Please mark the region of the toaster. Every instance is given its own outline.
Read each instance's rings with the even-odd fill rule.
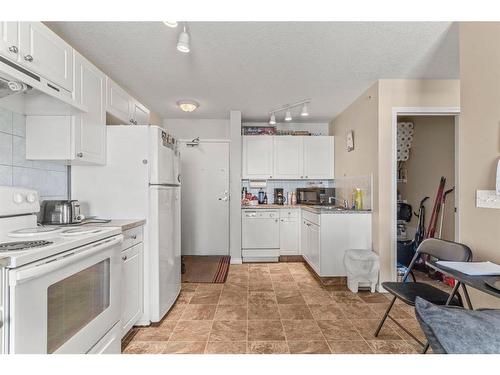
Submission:
[[[47,200],[42,202],[42,224],[53,225],[57,225],[74,224],[81,223],[84,218],[80,211],[80,204],[78,200]]]

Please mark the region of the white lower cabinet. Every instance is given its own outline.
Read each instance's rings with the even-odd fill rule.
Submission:
[[[300,222],[299,215],[299,210],[297,209],[288,210],[282,209],[280,212],[280,224],[279,229],[280,255],[299,255],[299,241],[300,235],[299,226]]]
[[[320,274],[320,234],[319,215],[307,212],[303,212],[301,224],[301,248],[300,250],[303,257],[310,266],[315,270],[317,274]]]
[[[306,262],[310,265],[319,276],[326,277],[333,277],[346,276],[344,264],[344,256],[347,249],[361,249],[372,250],[371,222],[371,213],[323,214],[313,214],[304,210],[301,222],[301,254]]]
[[[122,299],[121,322],[121,335],[122,337],[131,329],[141,316],[143,312],[143,243],[139,242],[128,248],[123,250],[121,254],[122,260],[122,276],[121,295]],[[138,237],[137,230],[124,231],[125,240],[128,236],[134,240],[142,240],[142,236]],[[141,231],[142,234],[142,226]]]

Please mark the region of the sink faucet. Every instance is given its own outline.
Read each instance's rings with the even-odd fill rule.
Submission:
[[[332,196],[328,198],[328,203],[331,204],[332,204],[332,201],[337,201],[342,202],[343,207],[346,209],[348,209],[348,201],[345,199],[340,199]]]

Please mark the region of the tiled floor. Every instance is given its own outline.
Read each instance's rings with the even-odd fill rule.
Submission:
[[[226,284],[183,284],[180,297],[170,312],[158,326],[135,329],[133,338],[124,349],[124,353],[304,353],[416,353],[421,349],[415,342],[392,322],[387,321],[378,338],[372,335],[389,302],[389,296],[364,292],[355,294],[341,287],[322,287],[303,263],[256,264],[231,265]],[[413,308],[399,302],[392,310],[392,315],[397,318],[419,338],[425,339],[414,316]]]

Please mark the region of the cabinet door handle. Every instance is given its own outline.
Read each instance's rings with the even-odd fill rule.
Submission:
[[[18,47],[13,45],[14,46],[11,46],[7,49],[12,53],[13,53],[17,54],[19,50],[18,51]]]
[[[33,61],[33,57],[30,55],[25,55],[24,58],[24,60],[28,62],[32,62]]]
[[[305,178],[303,177],[305,176],[300,176],[301,179]]]
[[[82,158],[83,157],[83,153],[81,152],[80,152],[75,155],[79,158]]]
[[[130,238],[134,240],[137,239],[137,235],[134,234],[133,236],[132,234]]]
[[[128,121],[132,124],[134,124],[134,119],[131,119]]]
[[[126,255],[124,255],[123,257],[122,255],[122,260],[125,261],[128,259]]]
[[[305,176],[306,180],[308,177],[309,176]]]

